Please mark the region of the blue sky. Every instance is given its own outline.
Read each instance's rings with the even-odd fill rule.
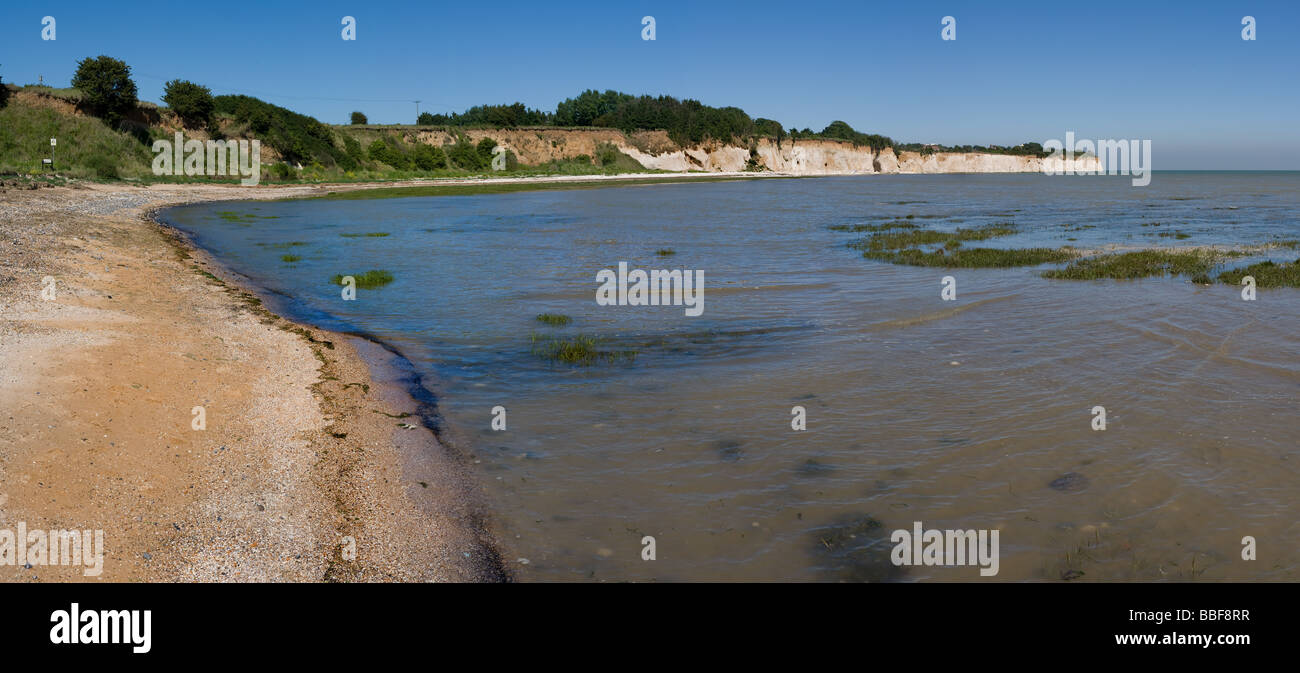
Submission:
[[[1062,138],[1067,130],[1082,138],[1151,138],[1156,169],[1300,169],[1300,2],[1276,0],[1153,2],[1021,2],[971,1],[737,2],[710,0],[423,2],[50,2],[6,0],[0,12],[0,75],[6,82],[67,84],[80,58],[107,53],[130,64],[144,100],[159,100],[165,79],[182,78],[205,84],[218,93],[247,93],[331,123],[343,122],[357,108],[377,123],[411,123],[418,98],[422,110],[451,111],[482,103],[521,102],[544,110],[588,87],[695,98],[712,105],[733,105],[793,127],[820,129],[834,119],[906,142],[1004,144]],[[57,20],[57,40],[41,40],[41,19],[48,14]],[[957,18],[957,41],[940,40],[941,18]],[[357,41],[341,40],[342,16],[357,19]],[[641,40],[641,17],[656,17],[656,41]],[[1244,15],[1257,19],[1257,41],[1240,39]]]

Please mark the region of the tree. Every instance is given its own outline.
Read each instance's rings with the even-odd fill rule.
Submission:
[[[7,86],[3,83],[3,79],[0,78],[0,108],[4,108],[7,104],[10,93]]]
[[[71,81],[72,86],[81,92],[83,102],[93,114],[102,118],[111,126],[116,127],[123,117],[134,109],[137,103],[137,87],[130,77],[130,68],[123,61],[100,54],[96,59],[86,58],[78,62],[78,68]]]
[[[352,111],[350,118],[350,123],[353,125],[362,125],[369,124],[366,115],[359,111]]]
[[[211,122],[215,104],[212,94],[209,88],[184,80],[173,80],[165,83],[163,100],[187,126],[194,127],[208,126]]]
[[[424,126],[431,125],[435,125],[435,120],[433,115],[426,111],[427,112],[420,113],[415,124]]]

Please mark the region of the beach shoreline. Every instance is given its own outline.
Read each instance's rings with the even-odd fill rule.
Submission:
[[[300,186],[155,185],[148,187],[75,183],[71,186],[0,191],[0,380],[0,529],[104,530],[103,569],[97,574],[55,563],[0,567],[0,581],[511,581],[492,539],[490,519],[466,457],[440,444],[429,404],[410,394],[413,383],[397,351],[355,335],[343,335],[290,321],[266,309],[253,286],[156,217],[164,208],[205,201],[311,197],[330,191],[392,187],[395,183]],[[52,280],[53,300],[42,297]]]

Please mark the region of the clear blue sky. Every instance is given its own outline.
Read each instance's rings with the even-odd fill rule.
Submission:
[[[734,105],[787,125],[819,130],[834,119],[906,142],[1005,144],[1061,138],[1069,130],[1084,138],[1151,138],[1156,169],[1300,169],[1300,2],[1285,0],[1142,2],[851,1],[823,2],[612,0],[406,2],[52,2],[4,0],[0,13],[0,78],[18,84],[44,81],[65,87],[79,58],[107,53],[131,65],[143,99],[158,101],[166,79],[190,79],[221,93],[246,93],[336,124],[357,108],[377,123],[411,123],[418,98],[422,110],[451,111],[482,103],[520,102],[544,110],[588,87],[695,98],[712,105]],[[347,14],[357,19],[357,41],[342,41],[340,20]],[[57,40],[41,41],[41,18],[49,14],[57,19]],[[957,18],[957,41],[940,40],[941,17]],[[657,40],[641,40],[641,16],[657,18]],[[1258,40],[1241,40],[1242,16],[1257,18]]]

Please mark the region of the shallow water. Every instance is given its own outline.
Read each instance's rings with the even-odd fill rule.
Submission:
[[[1197,287],[1182,278],[1083,282],[1044,280],[1036,269],[954,271],[896,266],[866,260],[843,244],[861,236],[827,227],[907,217],[937,230],[1013,221],[1023,233],[976,244],[988,247],[1241,244],[1300,237],[1300,173],[1157,173],[1148,188],[1132,188],[1126,178],[1024,175],[876,176],[645,186],[490,195],[373,200],[203,204],[172,209],[164,215],[228,264],[272,292],[278,309],[329,328],[363,330],[396,345],[433,382],[450,440],[472,452],[493,505],[504,556],[523,580],[978,580],[976,567],[893,567],[888,533],[922,520],[926,528],[1000,529],[1000,579],[1296,579],[1300,564],[1297,396],[1300,392],[1300,290],[1261,290],[1257,302],[1243,302],[1233,286]],[[681,307],[609,307],[595,304],[596,272],[624,261],[632,268],[705,270],[705,314],[688,318]],[[637,349],[634,361],[585,367],[555,366],[530,352],[533,334],[596,335],[617,349]],[[343,302],[332,275],[389,269],[396,281]],[[573,316],[573,325],[554,329],[534,320],[540,312]],[[940,299],[940,278],[957,278],[957,300]],[[1242,536],[1258,540],[1258,560],[1241,560]],[[807,408],[807,431],[789,427],[795,404]],[[491,431],[492,409],[507,408],[507,431]],[[1095,404],[1107,408],[1107,430],[1091,430]],[[656,537],[656,560],[641,559],[645,535]],[[224,210],[260,216],[239,223],[217,215]]]

